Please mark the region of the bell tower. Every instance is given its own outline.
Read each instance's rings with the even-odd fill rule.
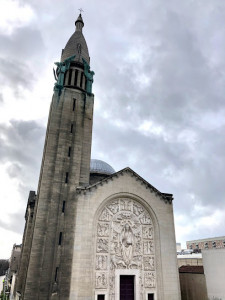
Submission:
[[[21,299],[27,300],[34,299],[69,299],[71,270],[76,208],[75,191],[77,187],[84,187],[89,184],[92,129],[94,96],[92,92],[92,85],[94,72],[90,70],[90,59],[87,45],[82,32],[84,22],[80,13],[75,23],[75,31],[62,51],[61,61],[54,63],[57,67],[54,73],[56,81],[51,104],[42,161],[39,182],[32,219],[29,223],[29,230],[24,231],[23,245],[20,268],[16,287],[16,291],[21,295]],[[25,236],[28,231],[30,236]]]

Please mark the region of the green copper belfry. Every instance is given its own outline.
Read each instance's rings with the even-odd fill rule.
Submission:
[[[86,90],[87,94],[92,94],[92,88],[93,80],[93,76],[95,75],[94,71],[91,71],[90,68],[89,64],[86,62],[84,58],[82,58],[82,60],[84,64],[84,72],[86,79]]]
[[[70,64],[71,62],[75,57],[75,55],[72,56],[66,59],[62,62],[57,62],[53,63],[58,66],[57,67],[56,71],[54,70],[55,81],[56,79],[57,81],[54,86],[54,91],[58,91],[58,96],[60,96],[63,88],[64,83],[64,79],[66,71],[70,68]]]

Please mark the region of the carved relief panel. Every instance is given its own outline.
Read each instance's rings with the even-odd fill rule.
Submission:
[[[141,300],[144,294],[144,288],[154,288],[156,284],[155,253],[154,236],[154,230],[152,220],[149,214],[143,206],[138,202],[128,198],[122,198],[109,202],[101,211],[98,219],[96,232],[97,236],[96,241],[95,270],[95,289],[107,289],[109,293],[109,299],[114,299],[115,291],[115,269],[136,269],[140,270],[140,276],[139,280],[141,284],[139,299]]]

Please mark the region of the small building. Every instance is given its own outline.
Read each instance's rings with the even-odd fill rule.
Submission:
[[[185,266],[181,266],[179,269],[180,284],[181,290],[181,299],[184,300],[204,300],[208,299],[207,296],[207,290],[206,283],[203,266],[191,266],[187,265]]]
[[[9,262],[9,268],[4,279],[4,286],[5,284],[4,292],[5,296],[7,294],[9,295],[9,299],[14,299],[13,293],[14,293],[15,284],[19,266],[20,260],[22,244],[18,244],[20,245],[14,244],[13,247],[11,254],[11,256]]]
[[[194,240],[188,241],[186,242],[187,248],[187,249],[198,250],[207,249],[218,248],[216,249],[224,248],[225,246],[225,236],[222,236],[218,237],[209,238]]]
[[[181,251],[181,243],[176,243],[176,247],[177,253],[180,253]]]
[[[204,268],[205,272],[206,282],[208,294],[208,299],[213,300],[217,299],[221,300],[225,300],[225,248],[218,249],[214,248],[216,249],[212,249],[204,250],[202,251]]]
[[[192,253],[194,254],[178,255],[177,254],[178,267],[185,266],[202,266],[203,264],[202,258],[202,254],[200,253]]]

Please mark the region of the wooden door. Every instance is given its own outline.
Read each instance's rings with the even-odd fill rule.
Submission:
[[[121,275],[120,278],[120,300],[134,300],[134,276],[126,275]]]

